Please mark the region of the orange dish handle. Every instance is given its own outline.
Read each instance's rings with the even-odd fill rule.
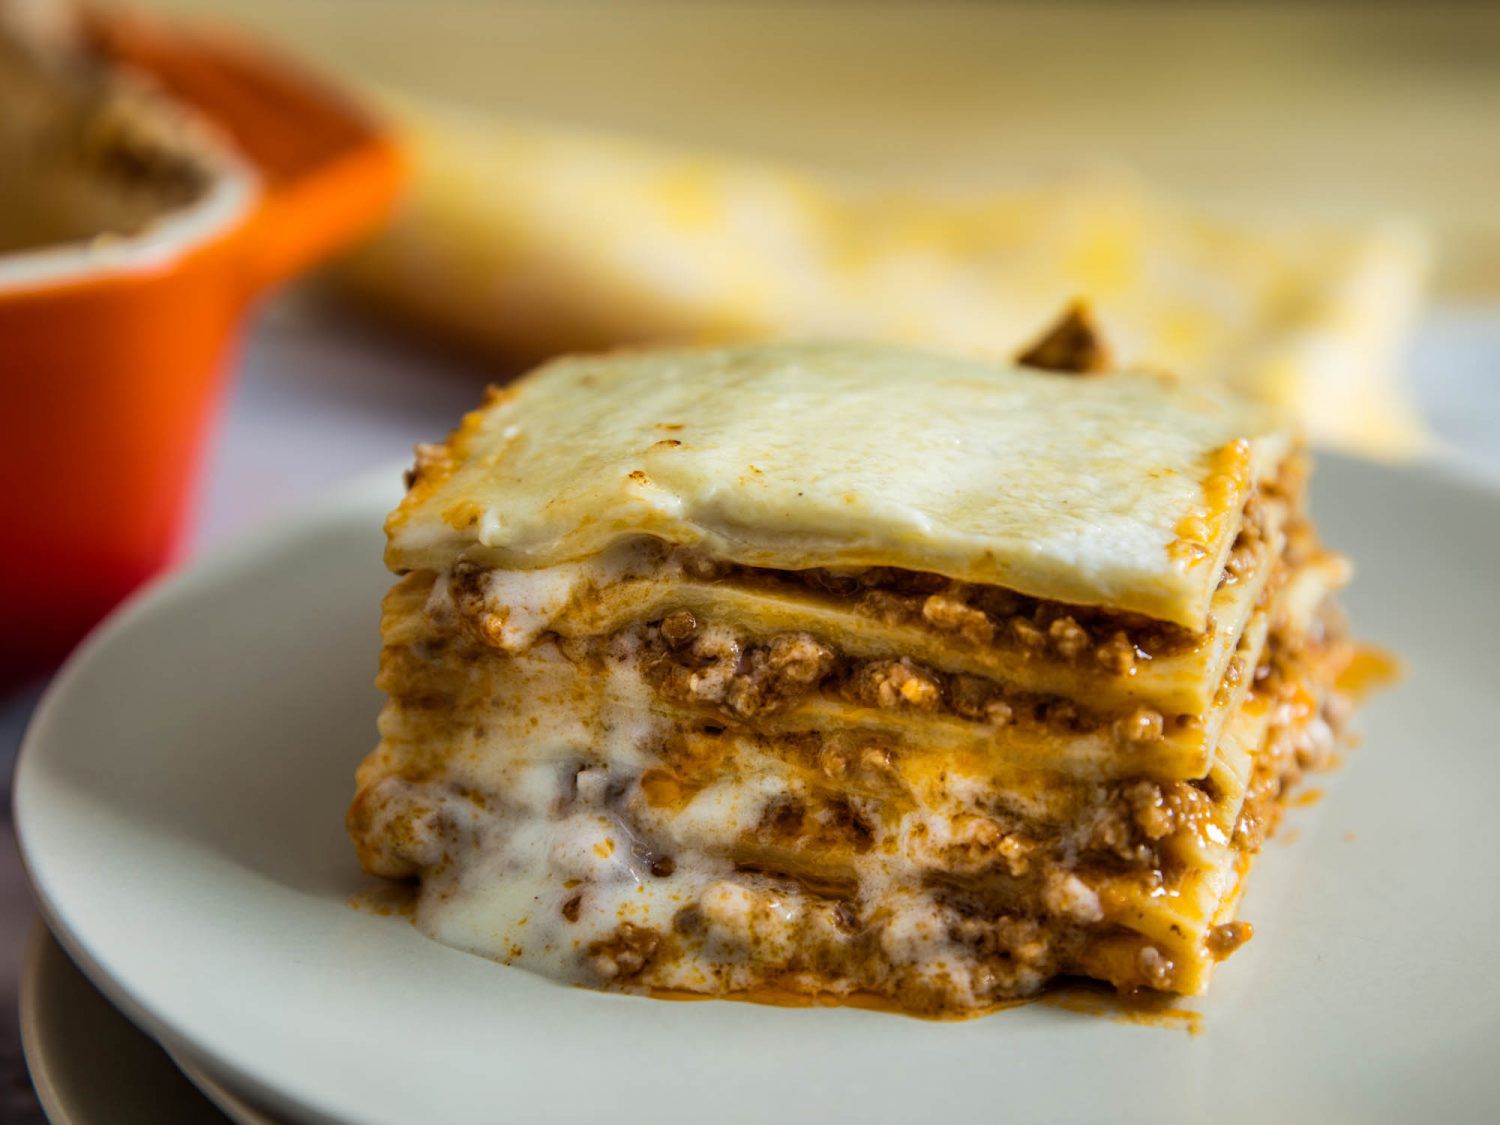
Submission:
[[[374,226],[389,210],[402,179],[398,154],[387,134],[364,110],[322,81],[247,43],[214,31],[166,23],[132,12],[90,10],[85,16],[85,33],[102,54],[150,74],[164,89],[214,122],[256,166],[263,182],[263,198],[245,239],[253,293],[296,275]]]

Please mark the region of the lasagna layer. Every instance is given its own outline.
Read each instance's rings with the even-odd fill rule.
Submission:
[[[1251,491],[1275,477],[1291,446],[1271,415],[1238,400],[1149,373],[1121,373],[1094,380],[868,345],[788,344],[706,351],[624,353],[554,362],[473,412],[445,445],[420,460],[413,488],[388,523],[387,563],[395,570],[443,569],[458,559],[523,571],[594,558],[625,538],[645,536],[698,548],[719,561],[777,569],[889,566],[1005,588],[1030,597],[1138,613],[1201,631]]]
[[[463,604],[470,615],[502,646],[517,644],[544,628],[568,637],[598,636],[682,612],[753,637],[801,630],[857,659],[904,655],[944,672],[1003,681],[1019,692],[1072,699],[1084,705],[1118,707],[1141,702],[1169,712],[1200,712],[1211,704],[1255,607],[1274,573],[1288,506],[1275,500],[1257,505],[1236,540],[1210,604],[1208,628],[1200,634],[1138,616],[1025,597],[999,587],[960,582],[937,575],[880,568],[787,572],[716,564],[693,552],[673,551],[653,562],[637,561],[628,577],[599,586],[598,570],[564,566],[551,586],[540,572],[524,572],[530,591],[516,591],[515,573],[463,567]]]

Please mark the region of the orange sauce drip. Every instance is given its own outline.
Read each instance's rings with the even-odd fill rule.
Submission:
[[[383,882],[363,887],[348,897],[347,905],[362,912],[382,916],[400,916],[411,919],[415,914],[419,887],[414,883]]]
[[[442,514],[443,521],[456,530],[463,531],[475,526],[483,518],[484,510],[477,502],[470,500],[461,500],[444,510]]]
[[[1076,983],[1057,988],[1039,997],[1039,1002],[1071,1013],[1106,1018],[1116,1022],[1185,1032],[1194,1036],[1202,1034],[1203,1013],[1177,1006],[1176,998],[1155,994],[1120,995],[1104,986]]]
[[[1183,1031],[1195,1036],[1202,1032],[1202,1013],[1177,1006],[1177,998],[1152,994],[1120,995],[1106,986],[1077,982],[1055,988],[1036,998],[1002,1001],[980,1009],[934,1013],[918,1012],[903,1008],[886,997],[861,991],[851,994],[810,993],[768,986],[723,994],[708,994],[676,989],[650,989],[646,994],[653,999],[683,1002],[722,1000],[796,1009],[846,1007],[911,1017],[938,1022],[961,1022],[1002,1011],[1038,1003],[1076,1014],[1107,1018],[1117,1022]]]
[[[900,1006],[884,996],[867,992],[857,992],[849,994],[810,993],[768,985],[729,993],[699,993],[688,990],[652,988],[645,993],[652,999],[685,1002],[722,1000],[796,1009],[846,1007],[912,1017],[937,1022],[959,1022],[1030,1003],[1023,999],[999,1002],[981,1009],[931,1013],[913,1011]]]
[[[1375,646],[1361,645],[1356,650],[1348,662],[1335,679],[1336,690],[1361,698],[1396,681],[1402,674],[1401,664],[1394,654]]]
[[[1217,449],[1209,456],[1208,471],[1201,485],[1202,497],[1200,503],[1183,516],[1174,528],[1175,540],[1167,547],[1170,559],[1191,565],[1209,558],[1214,552],[1213,548],[1222,539],[1227,522],[1243,508],[1243,495],[1248,487],[1252,449],[1248,438],[1239,438]]]
[[[640,789],[648,805],[653,808],[679,808],[685,805],[689,796],[681,782],[677,777],[666,771],[658,769],[646,770],[640,780]]]

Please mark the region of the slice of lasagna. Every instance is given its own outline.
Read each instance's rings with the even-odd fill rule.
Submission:
[[[866,999],[925,1013],[962,1013],[1035,992],[1059,973],[1099,978],[1119,988],[1201,993],[1215,963],[1250,936],[1233,915],[1249,862],[1276,821],[1287,786],[1331,754],[1347,707],[1336,686],[1353,650],[1329,601],[1347,565],[1321,548],[1302,507],[1307,463],[1295,440],[1260,409],[1162,376],[997,366],[869,345],[811,344],[617,354],[557,361],[491,397],[443,445],[421,448],[406,498],[388,522],[388,565],[402,576],[384,602],[381,743],[361,766],[348,826],[369,873],[420,880],[416,922],[441,942],[581,983],[639,992]],[[1075,324],[1025,357],[1052,368],[1101,366],[1084,325]]]

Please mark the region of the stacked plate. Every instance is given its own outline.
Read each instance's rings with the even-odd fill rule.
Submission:
[[[45,927],[38,924],[28,945],[22,971],[20,1018],[25,1053],[34,1088],[52,1125],[83,1125],[170,1121],[179,1125],[219,1125],[228,1120],[268,1125],[276,1120],[187,1059],[170,1053],[129,1022],[80,972]]]
[[[16,783],[17,823],[28,867],[49,926],[78,967],[233,1119],[354,1122],[904,1120],[981,1115],[1023,1120],[1214,1121],[1480,1119],[1500,1100],[1500,1009],[1493,934],[1500,930],[1500,885],[1489,872],[1488,833],[1500,787],[1495,641],[1500,635],[1500,495],[1436,470],[1391,468],[1325,457],[1312,501],[1328,539],[1361,567],[1347,603],[1360,634],[1399,653],[1408,674],[1363,714],[1364,741],[1315,807],[1294,809],[1284,837],[1268,846],[1242,911],[1258,937],[1219,970],[1212,993],[1166,1027],[1137,1026],[1106,1005],[1031,1004],[965,1023],[934,1023],[851,1009],[786,1009],[727,1003],[667,1004],[564,987],[430,943],[402,918],[352,907],[365,885],[341,824],[355,765],[373,740],[382,522],[396,473],[356,486],[146,592],[86,644],[43,701],[24,748]],[[50,1111],[61,1121],[128,1120],[119,1094],[105,1119],[77,1100],[64,1051],[86,1040],[138,1078],[157,1056],[99,1022],[59,1024],[79,995],[66,961],[39,939],[26,992],[28,1049]],[[170,1094],[160,1085],[145,1093],[163,1120]]]

